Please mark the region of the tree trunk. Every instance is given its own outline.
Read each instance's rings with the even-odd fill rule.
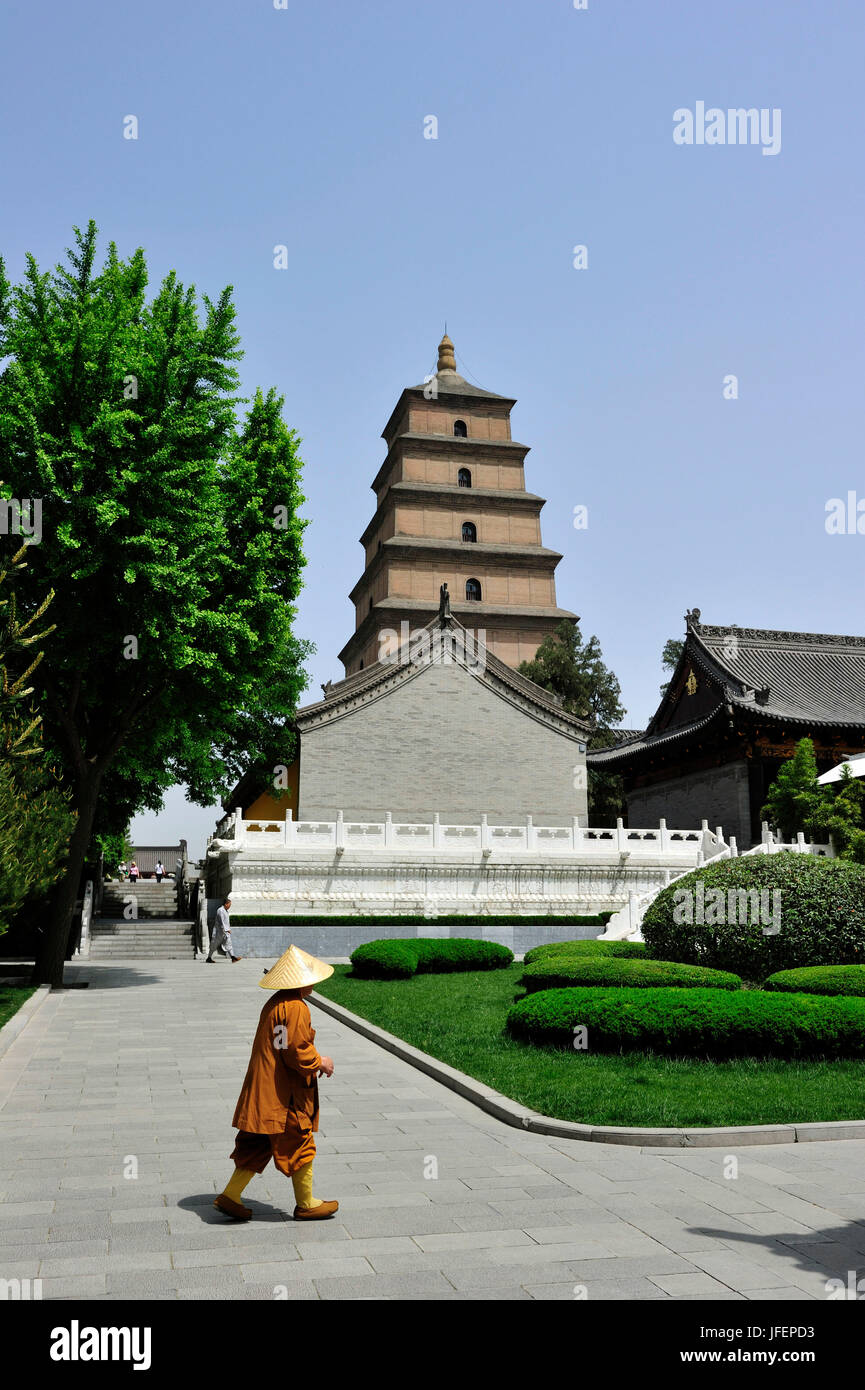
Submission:
[[[47,983],[53,988],[63,987],[65,959],[81,876],[90,843],[102,776],[101,772],[91,771],[88,777],[80,783],[75,806],[77,820],[71,839],[64,875],[52,897],[49,924],[38,951],[32,982],[37,985]]]

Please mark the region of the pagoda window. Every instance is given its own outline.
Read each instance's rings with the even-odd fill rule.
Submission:
[[[473,578],[466,581],[466,601],[481,601],[481,583],[476,579]]]
[[[459,419],[454,422],[453,432],[455,437],[462,438],[467,438],[467,426],[465,421]]]
[[[473,543],[477,541],[477,532],[475,524],[471,522],[464,522],[462,525],[462,538],[463,542]]]
[[[466,468],[460,468],[458,472],[458,485],[462,487],[472,488],[472,478],[471,471]]]

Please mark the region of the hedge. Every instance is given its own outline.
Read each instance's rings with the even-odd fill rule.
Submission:
[[[641,930],[651,957],[730,970],[754,982],[780,970],[810,966],[865,963],[865,865],[783,851],[775,855],[744,857],[707,864],[665,888],[647,909]]]
[[[407,978],[417,973],[440,973],[501,968],[513,963],[513,953],[502,945],[490,941],[460,938],[431,939],[427,938],[383,939],[363,944],[352,953],[350,958],[355,974],[361,977],[386,979]]]
[[[696,966],[646,959],[586,958],[560,957],[537,962],[526,969],[521,982],[528,992],[564,987],[589,987],[594,986],[647,988],[658,987],[740,989],[743,981],[737,975]]]
[[[617,989],[563,988],[531,994],[510,1007],[506,1028],[513,1037],[539,1044],[573,1047],[575,1026],[586,1027],[588,1052],[652,1051],[660,1054],[718,1059],[746,1056],[853,1058],[865,1056],[865,1000],[801,994],[773,994],[759,991],[706,989]]]
[[[778,972],[767,978],[763,987],[768,991],[799,992],[821,995],[840,995],[865,997],[865,965],[847,965],[807,967],[801,969]]]
[[[549,959],[555,959],[563,956],[576,959],[600,957],[645,958],[647,949],[643,943],[625,941],[575,940],[540,945],[532,948],[524,954],[524,964],[528,965]]]

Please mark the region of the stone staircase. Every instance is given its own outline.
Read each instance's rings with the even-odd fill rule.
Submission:
[[[135,884],[128,881],[106,884],[103,891],[102,912],[103,917],[121,920],[127,915],[124,910],[130,903],[134,898],[137,918],[156,918],[163,921],[175,917],[177,912],[177,890],[173,880],[164,880],[160,885],[154,879],[140,881]]]
[[[145,919],[136,921],[108,920],[103,917],[92,919],[90,931],[90,959],[193,959],[193,922],[175,919],[164,921]]]
[[[103,893],[102,916],[92,920],[90,927],[90,957],[96,959],[193,959],[193,921],[178,920],[176,887],[173,880],[164,880],[160,885],[154,880],[144,880],[134,884],[127,881],[106,885]],[[134,917],[125,915],[134,902],[136,913]]]

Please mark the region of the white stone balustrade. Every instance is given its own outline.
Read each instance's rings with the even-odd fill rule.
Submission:
[[[520,854],[543,858],[577,855],[582,860],[618,855],[624,859],[636,854],[642,859],[697,863],[700,857],[711,858],[725,847],[720,827],[711,833],[705,820],[701,828],[670,829],[662,820],[656,828],[626,828],[620,819],[615,827],[582,827],[575,816],[569,826],[537,826],[529,815],[521,825],[493,825],[485,815],[479,824],[447,824],[435,813],[431,822],[397,823],[389,812],[381,822],[347,822],[339,811],[335,821],[294,820],[290,810],[282,821],[260,819],[244,820],[240,808],[221,821],[216,835],[210,843],[212,849],[293,849],[305,853],[318,851],[368,855],[372,853],[423,855],[434,853],[501,855]]]

